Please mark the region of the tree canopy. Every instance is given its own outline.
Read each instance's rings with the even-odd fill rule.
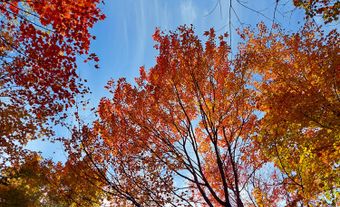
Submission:
[[[305,9],[306,21],[301,29],[293,33],[276,24],[268,26],[260,22],[256,28],[248,27],[237,30],[241,41],[236,49],[231,47],[231,38],[227,33],[220,35],[212,28],[201,35],[195,33],[194,26],[180,26],[174,31],[155,30],[153,37],[157,54],[154,65],[150,68],[141,67],[134,83],[122,78],[110,80],[105,88],[111,96],[103,97],[95,110],[96,118],[90,122],[83,120],[77,110],[69,127],[70,137],[61,138],[68,159],[64,162],[53,161],[24,148],[29,141],[42,137],[52,139],[55,127],[67,118],[66,110],[76,105],[77,95],[87,94],[89,90],[77,73],[77,57],[84,55],[86,61],[100,61],[90,50],[91,35],[90,30],[96,22],[104,19],[99,0],[6,1],[0,1],[0,127],[0,206],[158,206],[197,206],[252,207],[339,206],[340,183],[339,159],[340,145],[340,83],[339,32],[323,27],[337,21],[339,16],[339,1],[293,1],[295,6]],[[318,25],[309,19],[322,14],[324,25]]]
[[[194,33],[193,28],[181,27],[176,31],[166,34],[156,29],[154,36],[159,54],[156,59],[156,65],[148,70],[142,68],[134,86],[123,79],[109,82],[107,88],[112,94],[112,98],[102,98],[98,108],[99,118],[90,128],[86,126],[72,143],[82,143],[80,149],[78,144],[74,145],[78,152],[83,149],[97,173],[101,174],[105,186],[111,186],[109,193],[113,195],[115,204],[138,206],[190,206],[194,204],[205,206],[276,206],[284,202],[287,206],[306,205],[336,205],[339,185],[337,163],[339,147],[339,114],[338,33],[333,31],[326,35],[314,25],[308,23],[298,34],[286,35],[279,28],[269,31],[263,24],[259,24],[257,31],[245,30],[240,32],[245,41],[240,47],[240,53],[233,59],[229,59],[230,49],[225,40],[226,36],[216,37],[214,30],[206,31],[207,41],[203,43]]]

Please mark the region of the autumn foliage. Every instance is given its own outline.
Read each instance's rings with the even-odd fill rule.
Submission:
[[[256,151],[252,151],[252,144],[250,137],[254,131],[257,123],[254,111],[254,91],[246,87],[247,80],[251,77],[245,71],[234,68],[228,60],[230,50],[223,37],[216,44],[214,31],[207,32],[208,41],[203,45],[191,28],[180,27],[178,32],[166,35],[157,30],[153,38],[159,43],[155,46],[160,51],[156,65],[147,72],[141,67],[140,72],[140,77],[136,79],[137,86],[130,85],[124,79],[120,79],[116,84],[111,83],[106,87],[114,94],[112,99],[102,99],[98,111],[101,118],[94,125],[92,133],[92,139],[96,139],[96,150],[92,153],[97,165],[104,169],[107,162],[113,171],[105,174],[107,180],[112,180],[113,184],[121,187],[126,194],[132,194],[134,200],[128,198],[131,204],[142,206],[161,206],[172,204],[178,206],[186,206],[191,202],[204,203],[208,206],[218,205],[229,206],[236,204],[243,205],[241,193],[247,184],[252,173],[261,166],[261,161],[257,162],[254,158]],[[173,179],[183,180],[182,186],[176,186]],[[116,175],[120,183],[114,182]]]
[[[97,57],[89,52],[90,40],[94,38],[89,32],[94,23],[105,18],[98,8],[99,0],[52,0],[42,1],[1,1],[0,62],[0,162],[0,206],[11,206],[146,206],[195,206],[254,207],[339,206],[340,97],[339,34],[336,29],[328,32],[308,21],[297,33],[286,32],[276,24],[268,29],[262,22],[254,29],[247,28],[239,31],[241,42],[235,52],[231,52],[227,34],[219,35],[212,29],[204,33],[204,37],[197,36],[192,26],[180,26],[177,30],[166,33],[157,28],[153,36],[158,53],[154,67],[147,69],[141,66],[139,75],[132,84],[123,78],[109,81],[106,87],[112,96],[102,98],[96,111],[97,116],[92,123],[85,123],[76,112],[74,127],[69,128],[71,136],[63,140],[68,159],[65,163],[44,159],[36,153],[24,153],[21,148],[31,140],[40,137],[52,137],[52,127],[63,121],[65,110],[73,106],[77,95],[86,93],[88,89],[81,83],[76,71],[76,57],[84,54],[88,60],[98,61]],[[293,1],[296,6],[305,8],[310,17],[323,13],[325,23],[338,20],[338,2],[326,1]]]
[[[84,54],[90,59],[98,60],[94,54],[89,54],[90,41],[93,37],[88,31],[95,23],[105,17],[98,8],[99,0],[79,0],[73,1],[57,0],[47,1],[43,0],[37,1],[0,1],[0,11],[1,15],[0,26],[0,110],[1,117],[0,122],[0,135],[1,139],[0,146],[0,154],[15,155],[21,151],[21,146],[41,135],[47,136],[51,135],[50,127],[46,125],[48,120],[53,121],[63,117],[62,112],[74,103],[75,95],[87,92],[87,88],[80,83],[76,72],[76,56]],[[2,156],[0,160],[4,161],[6,156]]]
[[[294,5],[299,8],[304,8],[305,12],[307,18],[312,18],[316,16],[321,16],[326,24],[328,23],[335,22],[339,20],[340,8],[340,2],[337,0],[293,0]]]
[[[180,27],[178,31],[165,34],[157,29],[153,37],[157,43],[155,47],[160,51],[155,66],[146,71],[142,66],[135,85],[131,85],[123,79],[109,82],[107,88],[113,95],[112,99],[102,98],[98,110],[100,119],[95,122],[92,128],[86,126],[71,143],[82,143],[73,145],[73,149],[83,150],[101,177],[105,190],[113,201],[113,205],[124,206],[190,206],[194,203],[203,206],[276,206],[284,202],[287,206],[335,204],[339,182],[336,169],[339,147],[339,88],[338,37],[338,33],[333,31],[326,35],[318,28],[308,23],[298,34],[286,35],[278,28],[270,31],[261,23],[255,33],[248,29],[240,32],[245,41],[240,47],[240,52],[234,59],[230,59],[230,49],[223,36],[216,37],[214,30],[206,32],[207,40],[204,44],[194,33],[192,28]]]
[[[68,162],[64,165],[60,163],[54,163],[50,160],[45,160],[40,156],[35,153],[25,157],[24,162],[2,171],[0,178],[0,206],[25,206],[29,207],[42,206],[58,206],[62,207],[71,206],[86,206],[91,207],[100,206],[103,193],[98,188],[94,188],[93,184],[101,185],[98,182],[92,183],[86,181],[86,177],[89,172],[85,170],[90,168],[83,167],[86,165],[86,161]]]
[[[334,30],[326,34],[318,28],[308,23],[300,32],[289,36],[285,35],[280,32],[269,34],[268,30],[264,25],[260,25],[258,35],[246,31],[248,38],[242,48],[242,58],[245,62],[245,66],[252,69],[256,73],[261,75],[261,79],[255,79],[254,84],[258,94],[258,108],[265,114],[260,124],[261,128],[256,139],[263,148],[263,153],[270,157],[286,176],[284,182],[293,198],[307,204],[320,205],[319,201],[320,195],[328,195],[326,199],[336,202],[334,197],[339,186],[339,172],[337,168],[339,156],[340,142],[340,108],[339,89],[340,85],[339,34]]]

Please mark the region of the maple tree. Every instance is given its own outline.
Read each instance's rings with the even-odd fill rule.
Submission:
[[[1,161],[5,162],[22,152],[22,148],[30,139],[35,139],[39,136],[51,136],[52,132],[46,122],[58,120],[58,115],[67,108],[73,105],[75,96],[87,92],[87,88],[82,85],[76,73],[76,55],[86,54],[89,60],[99,61],[95,54],[89,54],[90,39],[95,38],[90,34],[89,30],[97,21],[102,20],[104,16],[98,7],[100,0],[77,0],[73,1],[57,0],[24,1],[14,0],[1,0],[0,5],[1,18],[0,23],[0,98],[0,143]]]
[[[94,174],[99,174],[105,187],[103,191],[112,196],[114,206],[191,206],[195,205],[210,206],[248,206],[255,205],[255,194],[263,193],[259,197],[266,195],[266,202],[277,202],[284,197],[278,193],[279,188],[269,186],[258,172],[262,169],[267,160],[258,159],[259,153],[251,138],[258,126],[258,119],[255,112],[256,106],[256,92],[247,85],[253,75],[241,67],[242,61],[231,62],[228,57],[231,50],[221,35],[217,44],[214,30],[204,33],[208,38],[204,45],[194,33],[192,28],[180,27],[178,31],[164,34],[157,29],[153,38],[159,43],[155,46],[159,51],[156,65],[147,72],[141,67],[140,75],[136,80],[136,85],[132,85],[120,78],[116,84],[111,80],[106,88],[114,94],[112,99],[102,98],[98,110],[100,119],[95,122],[92,128],[86,126],[75,134],[70,142],[70,151],[78,152],[77,157],[88,157],[95,170]]]
[[[195,206],[276,206],[284,203],[288,206],[307,205],[337,205],[339,183],[337,163],[339,148],[339,83],[338,34],[335,30],[325,35],[320,28],[308,23],[302,30],[295,34],[287,35],[279,27],[269,30],[261,23],[257,32],[246,29],[240,33],[245,42],[239,48],[239,53],[232,61],[229,57],[230,49],[222,35],[217,43],[214,29],[205,33],[208,39],[204,45],[194,33],[192,28],[180,27],[178,31],[165,34],[158,30],[153,35],[157,43],[155,47],[159,50],[155,66],[146,71],[142,66],[135,85],[129,84],[123,79],[109,82],[107,88],[113,95],[113,99],[103,98],[98,107],[99,118],[91,127],[87,126],[74,133],[73,139],[68,143],[70,152],[76,152],[77,159],[85,157],[102,184],[102,189],[114,206]]]
[[[242,48],[242,58],[245,62],[244,66],[253,70],[260,77],[254,80],[254,86],[258,94],[258,108],[265,113],[260,125],[261,129],[257,138],[262,148],[262,152],[272,160],[286,176],[284,182],[290,195],[295,203],[301,203],[307,205],[325,205],[330,204],[335,205],[338,198],[339,180],[338,162],[340,145],[340,108],[339,89],[340,85],[339,62],[339,33],[335,30],[325,34],[322,29],[308,23],[296,34],[286,35],[279,29],[275,32],[271,32],[261,23],[257,34],[248,30],[244,33],[246,40]]]

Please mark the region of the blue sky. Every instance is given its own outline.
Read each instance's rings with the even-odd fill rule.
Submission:
[[[164,31],[175,30],[179,25],[188,24],[193,24],[196,32],[198,36],[203,37],[203,32],[213,28],[219,33],[229,32],[229,16],[228,12],[229,0],[220,0],[221,4],[218,4],[218,0],[108,0],[101,7],[107,17],[104,21],[97,23],[91,32],[98,37],[92,43],[91,50],[99,56],[100,60],[100,70],[95,69],[93,63],[83,63],[83,59],[79,57],[79,67],[78,71],[80,76],[88,80],[88,85],[93,93],[86,98],[90,99],[90,104],[89,108],[97,106],[101,97],[110,96],[104,88],[108,80],[112,78],[116,80],[121,77],[125,77],[129,82],[133,82],[134,78],[138,76],[140,66],[145,66],[145,68],[149,68],[154,65],[157,52],[153,47],[154,43],[151,37],[157,27]],[[233,7],[236,13],[232,12],[232,45],[235,49],[238,41],[234,28],[239,28],[241,25],[238,18],[246,25],[255,26],[258,22],[263,21],[270,25],[274,14],[275,0],[249,0],[244,4],[248,7],[247,9],[233,0]],[[281,4],[287,4],[277,9],[276,18],[283,27],[294,31],[298,26],[297,22],[302,20],[303,13],[301,10],[290,13],[293,8],[291,4],[292,0],[280,0]],[[52,144],[40,141],[36,141],[29,144],[29,148],[43,152],[43,156],[49,158],[56,160],[65,160],[65,155],[61,144]],[[90,121],[94,115],[87,111],[82,113],[82,118],[86,121]],[[64,129],[58,127],[57,131],[59,135],[66,135],[69,133]],[[266,17],[260,15],[252,10],[261,11]]]
[[[154,65],[157,52],[153,47],[154,43],[151,37],[157,27],[164,31],[175,30],[179,25],[188,24],[193,24],[198,35],[202,36],[203,32],[208,30],[212,27],[220,33],[228,32],[228,0],[221,0],[221,7],[217,6],[214,11],[217,0],[128,0],[120,1],[116,0],[107,1],[102,8],[107,17],[104,21],[97,24],[93,29],[93,33],[97,38],[92,44],[92,51],[99,55],[101,68],[97,70],[90,64],[80,64],[79,72],[82,77],[88,79],[90,87],[93,93],[91,97],[92,103],[96,105],[99,97],[108,95],[103,88],[107,81],[112,78],[126,77],[128,81],[133,81],[134,77],[138,76],[140,66],[144,66],[148,68]],[[238,4],[234,3],[235,10],[241,20],[250,25],[254,25],[262,20],[269,22],[263,17]],[[246,3],[249,7],[263,12],[267,17],[272,18],[275,0],[257,0]],[[234,13],[231,20],[235,28],[240,26]],[[289,21],[284,22],[290,29],[290,25],[295,25],[294,16],[291,19],[292,24],[289,25]],[[233,33],[233,47],[237,42],[237,35]],[[275,15],[281,20],[280,14]],[[289,6],[284,9],[293,9]],[[292,0],[285,0],[290,3]],[[285,20],[289,19],[288,14]]]

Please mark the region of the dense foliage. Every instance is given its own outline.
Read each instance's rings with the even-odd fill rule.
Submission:
[[[112,96],[102,98],[96,111],[97,117],[92,123],[85,123],[76,112],[74,127],[68,128],[72,136],[62,140],[68,157],[66,163],[45,159],[36,153],[23,150],[24,146],[31,140],[41,137],[52,137],[54,127],[66,117],[65,110],[75,105],[75,96],[89,92],[77,75],[76,57],[85,54],[88,60],[98,61],[96,55],[89,52],[90,40],[95,38],[88,31],[94,24],[105,17],[99,9],[99,0],[4,1],[0,1],[0,121],[0,206],[201,206],[248,207],[303,206],[339,206],[340,174],[339,168],[340,146],[340,80],[339,33],[335,30],[325,32],[322,27],[308,21],[295,33],[287,33],[278,25],[268,28],[261,22],[256,29],[249,28],[238,30],[242,41],[233,53],[228,43],[228,34],[217,36],[213,28],[205,32],[204,37],[196,36],[193,27],[181,26],[176,30],[166,33],[157,28],[153,36],[158,53],[155,65],[148,69],[140,67],[140,74],[132,84],[123,78],[109,81],[106,87]],[[308,19],[322,13],[325,24],[336,21],[339,16],[339,1],[294,1],[295,6],[304,8]]]
[[[339,185],[338,159],[339,155],[339,57],[339,35],[335,30],[325,35],[320,29],[309,23],[297,34],[285,35],[279,27],[269,31],[263,24],[259,24],[257,31],[246,29],[240,33],[245,41],[239,48],[239,53],[232,61],[229,57],[230,50],[223,36],[216,37],[213,29],[205,33],[208,39],[204,43],[196,36],[191,28],[181,27],[175,32],[165,34],[158,30],[153,35],[157,43],[155,47],[159,50],[156,65],[147,71],[142,67],[135,85],[129,84],[123,79],[109,82],[107,89],[113,94],[113,98],[103,98],[98,108],[100,118],[90,127],[84,127],[70,143],[72,150],[78,152],[84,149],[86,156],[92,158],[91,164],[97,173],[102,175],[103,186],[111,186],[105,189],[111,195],[115,205],[122,206],[164,206],[168,205],[181,206],[190,206],[194,203],[204,206],[277,206],[283,203],[288,206],[307,205],[318,206],[337,205]]]
[[[87,92],[87,88],[80,83],[76,72],[76,56],[86,54],[91,59],[98,60],[94,54],[89,54],[90,41],[92,37],[88,30],[99,20],[103,20],[104,16],[98,8],[99,0],[85,0],[67,1],[61,0],[15,1],[0,1],[0,11],[1,15],[0,24],[0,126],[0,141],[1,164],[8,160],[12,161],[22,153],[21,146],[41,135],[48,136],[52,133],[50,127],[46,124],[48,120],[53,122],[63,116],[61,112],[75,103],[75,95]]]

